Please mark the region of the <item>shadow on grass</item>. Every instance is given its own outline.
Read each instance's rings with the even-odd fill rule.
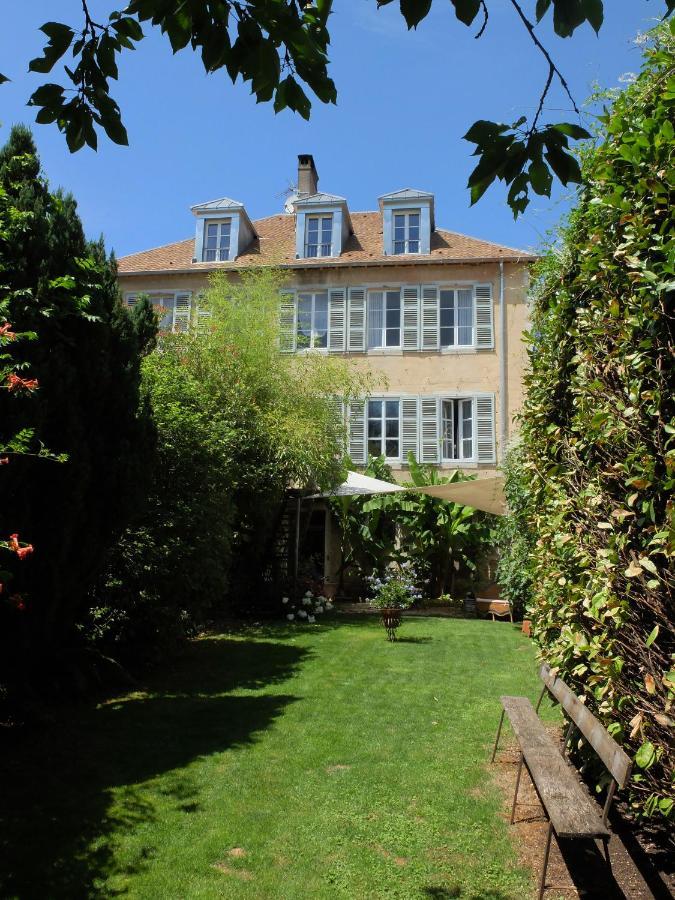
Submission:
[[[403,635],[404,636],[397,636],[395,643],[422,644],[427,644],[432,642],[433,638],[429,636],[412,637]]]
[[[0,750],[0,897],[32,898],[101,898],[115,895],[103,881],[111,875],[141,872],[153,857],[152,830],[148,829],[148,842],[122,872],[115,866],[114,846],[124,833],[158,821],[157,803],[165,810],[168,797],[173,809],[188,816],[200,808],[199,793],[185,766],[197,758],[253,743],[295,697],[287,695],[227,696],[237,688],[253,689],[284,682],[307,656],[307,650],[281,643],[213,638],[196,640],[173,668],[152,680],[146,690],[88,708],[66,711],[58,725],[11,736]],[[160,774],[163,780],[153,790],[141,785]]]

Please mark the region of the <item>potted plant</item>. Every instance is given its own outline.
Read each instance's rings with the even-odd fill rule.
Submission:
[[[421,591],[416,583],[414,571],[405,564],[380,576],[375,573],[368,578],[372,591],[371,605],[380,611],[381,621],[386,630],[388,640],[392,641],[396,640],[396,631],[401,625],[402,611],[409,608],[422,596]]]

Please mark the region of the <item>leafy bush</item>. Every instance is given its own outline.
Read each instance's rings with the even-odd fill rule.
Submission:
[[[410,562],[404,562],[389,568],[384,574],[374,573],[366,579],[372,591],[371,605],[379,609],[406,609],[422,599],[423,594],[419,574]]]
[[[306,622],[309,624],[315,624],[317,617],[321,616],[325,613],[333,610],[333,605],[331,601],[323,595],[315,594],[308,590],[304,594],[300,599],[296,601],[286,596],[282,597],[282,605],[287,621]]]
[[[236,284],[216,275],[200,305],[200,328],[189,333],[163,335],[159,349],[144,361],[143,380],[158,435],[158,457],[145,514],[126,533],[111,557],[105,577],[97,590],[94,604],[95,640],[137,663],[152,659],[212,616],[259,607],[264,600],[278,610],[280,595],[266,599],[262,576],[288,485],[330,487],[344,479],[344,433],[336,424],[327,394],[347,398],[365,389],[369,381],[353,373],[350,363],[318,354],[295,356],[279,352],[279,292],[283,279],[276,271],[245,272]]]
[[[675,370],[672,358],[675,232],[673,221],[675,76],[673,72],[675,37],[665,25],[652,36],[639,77],[600,119],[600,141],[584,158],[584,187],[559,241],[542,262],[536,277],[527,394],[522,415],[522,445],[506,489],[516,498],[514,528],[529,532],[524,546],[530,555],[528,575],[534,634],[543,654],[635,758],[631,801],[637,813],[674,815],[672,737],[675,690],[673,593],[675,586]]]

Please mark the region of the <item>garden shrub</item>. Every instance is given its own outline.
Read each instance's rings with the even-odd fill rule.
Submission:
[[[0,681],[39,689],[58,684],[63,673],[80,667],[75,621],[87,606],[87,596],[107,552],[142,502],[148,470],[152,463],[152,425],[140,402],[140,360],[150,336],[138,316],[131,316],[119,301],[114,259],[107,257],[102,243],[86,241],[73,197],[48,188],[29,129],[16,125],[0,155],[0,309],[15,331],[35,333],[34,340],[15,341],[3,348],[15,373],[37,379],[40,388],[25,398],[6,390],[0,391],[0,446],[22,431],[31,437],[22,450],[0,469],[0,535],[17,532],[36,549],[15,573],[13,588],[25,598],[21,617],[0,606]],[[42,447],[48,447],[63,463],[35,459]]]
[[[98,646],[135,665],[155,659],[211,617],[261,608],[265,586],[262,577],[285,493],[288,486],[330,488],[344,479],[344,432],[337,428],[327,395],[348,398],[367,389],[369,378],[355,374],[350,363],[320,354],[292,355],[279,352],[279,311],[282,276],[274,270],[245,271],[236,284],[217,274],[200,302],[200,325],[188,333],[162,335],[157,351],[144,359],[143,380],[157,432],[157,460],[145,513],[126,533],[111,555],[106,573],[95,591],[92,614],[85,626]],[[280,604],[281,585],[275,585],[277,608]]]
[[[521,418],[522,442],[506,488],[510,496],[521,495],[515,507],[515,529],[529,530],[528,540],[515,543],[515,554],[531,553],[523,593],[531,589],[530,613],[542,656],[558,670],[636,761],[630,797],[635,812],[673,816],[673,740],[675,690],[675,620],[673,613],[675,538],[675,371],[673,366],[675,274],[674,184],[675,59],[673,31],[664,26],[651,36],[641,73],[600,118],[600,139],[583,157],[584,184],[557,246],[550,249],[536,272],[527,394]],[[514,568],[516,559],[501,564]]]

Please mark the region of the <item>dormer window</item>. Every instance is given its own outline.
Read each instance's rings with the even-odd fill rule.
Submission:
[[[313,215],[305,215],[306,234],[305,247],[305,257],[311,258],[316,257],[328,257],[332,255],[332,247],[333,215],[327,215],[315,216]]]
[[[393,250],[393,254],[415,254],[419,253],[420,247],[420,210],[407,210],[405,211],[394,211],[393,216],[394,233]]]
[[[217,263],[234,261],[250,247],[251,243],[257,236],[243,205],[238,201],[226,197],[193,206],[192,211],[196,218],[195,246],[193,263]]]
[[[231,219],[226,219],[219,222],[206,221],[205,225],[203,254],[202,261],[206,262],[221,261],[227,261],[230,257],[231,225]]]
[[[426,255],[431,252],[431,236],[434,230],[434,199],[432,194],[409,188],[381,196],[379,201],[382,212],[383,236],[383,251],[385,255],[406,255],[411,254]]]

